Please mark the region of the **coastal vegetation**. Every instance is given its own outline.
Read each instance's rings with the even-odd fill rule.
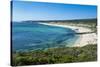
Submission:
[[[14,52],[12,56],[12,65],[15,66],[28,65],[32,65],[45,64],[49,64],[62,63],[66,63],[81,62],[96,61],[97,59],[97,45],[95,44],[91,44],[81,47],[69,47],[55,48],[51,48],[43,50],[37,50],[25,52]]]

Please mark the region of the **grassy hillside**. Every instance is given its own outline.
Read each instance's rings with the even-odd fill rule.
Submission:
[[[16,66],[19,65],[33,65],[44,64],[48,64],[63,63],[79,62],[92,61],[96,61],[97,59],[97,45],[86,45],[88,46],[80,47],[71,47],[57,48],[52,48],[45,50],[38,50],[27,52],[19,52],[13,53],[12,65]]]

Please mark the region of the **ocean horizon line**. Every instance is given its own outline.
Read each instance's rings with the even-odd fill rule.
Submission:
[[[72,21],[85,20],[89,20],[98,19],[96,18],[84,18],[82,19],[74,19],[62,20],[25,20],[15,21],[11,20],[11,22],[25,22],[29,21],[36,22],[58,22],[62,21],[60,22],[68,21]]]

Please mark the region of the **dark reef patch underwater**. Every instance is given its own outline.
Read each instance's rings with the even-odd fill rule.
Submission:
[[[35,50],[48,48],[59,47],[72,46],[73,43],[77,40],[78,36],[75,35],[75,31],[72,30],[68,28],[64,28],[55,26],[51,26],[40,24],[37,22],[12,22],[12,41],[13,51],[20,51]]]

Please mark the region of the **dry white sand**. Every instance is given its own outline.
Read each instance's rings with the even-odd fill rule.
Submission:
[[[89,33],[91,34],[86,34],[78,35],[81,37],[78,39],[77,40],[74,45],[74,46],[79,47],[80,47],[91,44],[97,44],[97,37],[96,33]]]
[[[80,36],[77,40],[73,46],[74,47],[80,47],[84,46],[88,44],[97,44],[97,34],[95,33],[90,33],[86,34],[77,35]],[[73,26],[67,25],[55,24],[57,23],[53,24],[55,23],[51,24],[53,23],[39,23],[42,24],[46,25],[57,26],[67,28],[72,28],[70,29],[74,30],[78,33],[91,32],[92,32],[92,30],[88,28],[84,27]]]

